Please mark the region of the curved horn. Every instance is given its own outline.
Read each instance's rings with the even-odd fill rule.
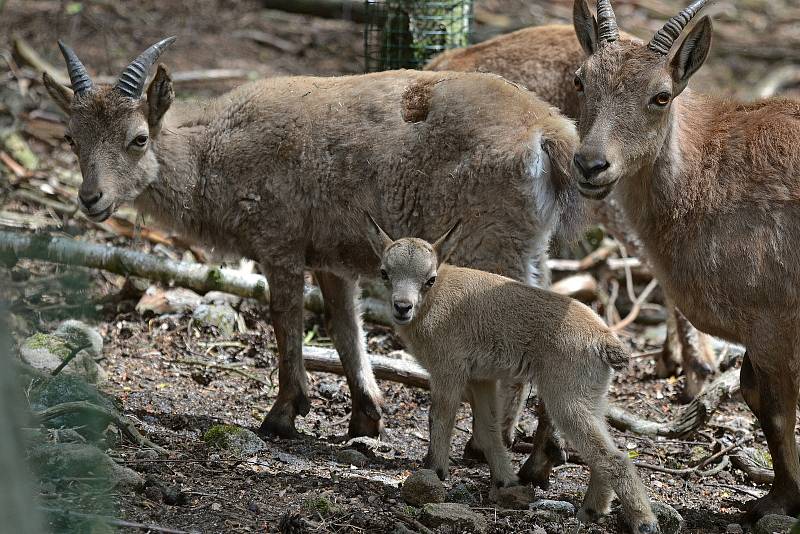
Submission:
[[[693,18],[706,4],[708,0],[695,0],[693,3],[683,10],[676,16],[671,18],[653,37],[648,45],[649,49],[661,55],[667,56],[675,41]]]
[[[177,39],[173,36],[164,39],[151,46],[130,63],[123,71],[114,89],[126,96],[135,99],[141,98],[144,89],[144,85],[150,69],[165,49]]]
[[[75,96],[78,97],[92,90],[93,84],[86,69],[72,48],[59,40],[58,45],[66,62],[71,85]]]
[[[610,0],[597,0],[598,42],[613,42],[619,40],[619,32],[614,12],[611,5]]]

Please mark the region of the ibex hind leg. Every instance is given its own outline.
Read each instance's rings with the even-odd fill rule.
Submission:
[[[303,326],[303,271],[295,272],[284,269],[267,269],[267,276],[271,287],[270,302],[270,313],[278,347],[279,369],[279,391],[275,402],[261,425],[259,432],[264,435],[286,438],[295,438],[299,436],[295,424],[295,417],[307,415],[310,410],[306,373],[302,356]]]
[[[475,440],[480,449],[485,452],[490,469],[493,491],[497,488],[512,486],[517,484],[518,480],[513,470],[508,451],[503,441],[498,416],[497,381],[475,381],[470,383],[474,398],[473,410],[475,421]]]
[[[561,399],[564,394],[559,385],[554,383],[548,396],[543,390],[543,396],[547,402],[548,410],[555,424],[562,432],[566,440],[574,446],[590,467],[592,474],[587,494],[579,512],[579,518],[591,519],[608,510],[608,505],[613,491],[619,496],[627,522],[635,534],[653,534],[659,531],[658,523],[651,509],[645,488],[628,456],[616,448],[606,429],[602,413],[598,408],[606,406],[601,396],[595,399]]]
[[[375,380],[365,348],[365,342],[357,304],[358,290],[356,282],[342,278],[330,273],[314,272],[324,299],[326,324],[342,363],[351,393],[352,407],[348,433],[350,437],[365,436],[378,437],[383,429],[381,410],[381,392]]]

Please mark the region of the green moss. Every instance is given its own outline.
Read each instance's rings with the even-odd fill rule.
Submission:
[[[340,507],[325,497],[323,496],[313,496],[305,499],[302,507],[311,513],[316,513],[323,517],[326,517],[340,512]]]
[[[756,462],[767,468],[772,469],[773,467],[773,460],[769,451],[758,449],[756,449],[753,456]]]
[[[207,281],[213,289],[221,289],[222,285],[222,276],[221,271],[217,268],[211,268],[208,273],[207,277]]]
[[[31,349],[44,349],[57,356],[62,360],[70,356],[72,352],[70,346],[63,338],[43,333],[36,333],[25,341],[24,346]]]
[[[222,448],[226,448],[229,437],[239,435],[243,432],[243,428],[233,425],[222,424],[220,425],[215,425],[208,429],[203,436],[203,440],[207,445]]]

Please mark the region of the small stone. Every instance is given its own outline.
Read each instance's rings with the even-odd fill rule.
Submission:
[[[163,499],[162,492],[160,488],[156,486],[147,486],[145,489],[145,496],[150,500],[154,502],[160,503]]]
[[[425,525],[434,529],[441,526],[449,526],[460,532],[461,531],[474,532],[481,533],[486,532],[487,528],[486,520],[481,516],[470,510],[467,506],[457,503],[428,503],[423,506],[420,516],[420,521]]]
[[[148,312],[156,315],[188,313],[198,307],[202,301],[201,297],[193,291],[183,288],[177,288],[163,289],[156,286],[150,286],[142,296],[136,306],[136,310],[141,316]]]
[[[470,490],[464,483],[458,482],[452,486],[452,488],[447,492],[446,501],[459,503],[467,505],[472,505],[478,502],[476,495],[480,494],[478,490]]]
[[[107,480],[112,487],[128,487],[141,488],[144,484],[144,479],[134,470],[117,464],[105,453],[93,445],[73,443],[50,443],[33,447],[29,454],[29,460],[34,471],[43,479],[53,479],[97,477]]]
[[[336,452],[335,458],[338,463],[359,467],[363,467],[369,464],[369,458],[359,451],[352,449],[344,449]]]
[[[658,520],[662,534],[675,534],[679,532],[683,525],[683,517],[671,506],[665,503],[659,502],[652,502],[651,505],[652,510]]]
[[[253,501],[248,504],[248,509],[250,512],[258,514],[260,512],[260,508],[259,504]]]
[[[782,534],[789,533],[798,520],[794,517],[774,514],[768,514],[759,519],[753,530],[753,534]]]
[[[220,503],[216,503],[216,502],[211,505],[211,510],[215,512],[219,512],[222,510],[222,506]]]
[[[232,307],[237,307],[241,302],[241,297],[228,293],[217,291],[211,291],[202,296],[202,302],[208,304],[226,304]]]
[[[396,522],[392,531],[391,530],[392,534],[416,534],[416,532],[408,528],[401,522]]]
[[[61,373],[79,376],[88,382],[94,384],[106,381],[106,373],[95,361],[102,356],[103,340],[99,333],[91,327],[79,321],[69,320],[62,323],[53,334],[37,333],[25,340],[20,348],[20,359],[32,367],[49,373],[61,366],[66,359],[77,353],[61,371]]]
[[[173,506],[180,506],[188,504],[188,495],[184,492],[182,490],[180,485],[174,485],[166,488],[162,488],[164,503]]]
[[[413,506],[421,506],[428,503],[441,503],[445,502],[446,492],[444,485],[433,470],[423,469],[414,472],[405,480],[402,486],[400,494],[402,499],[407,503]]]
[[[531,534],[547,534],[547,531],[542,527],[538,525],[534,525],[531,530]]]
[[[251,431],[234,425],[213,425],[203,436],[203,441],[210,446],[226,450],[238,456],[251,456],[265,449],[266,445],[257,434]]]
[[[727,525],[726,530],[726,534],[743,534],[744,532],[743,528],[740,524],[736,523],[732,523]]]
[[[158,452],[152,449],[138,449],[134,455],[136,459],[152,460],[156,460],[160,457]]]
[[[193,320],[198,324],[202,326],[215,328],[219,333],[223,337],[229,338],[233,336],[237,323],[237,313],[229,304],[200,304],[194,311],[192,315]]]
[[[570,516],[575,515],[576,511],[572,503],[566,501],[562,501],[545,499],[540,499],[530,504],[529,509],[535,511],[547,511]]]
[[[32,408],[37,412],[67,402],[83,401],[96,405],[112,412],[118,411],[111,400],[82,378],[76,375],[62,373],[47,380],[33,388],[28,396]],[[48,428],[76,428],[78,432],[87,439],[94,441],[102,438],[104,432],[108,426],[108,421],[107,417],[81,412],[73,412],[49,420],[44,423]]]
[[[514,486],[497,488],[494,496],[494,500],[499,507],[507,509],[523,510],[528,508],[534,499],[535,495],[534,489],[527,486],[518,485]]]
[[[333,382],[324,382],[320,384],[318,389],[320,396],[326,399],[331,400],[339,396],[340,392],[340,388],[338,384]]]

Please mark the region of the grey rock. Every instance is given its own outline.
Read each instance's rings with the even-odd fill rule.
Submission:
[[[665,503],[659,502],[652,502],[651,505],[652,510],[658,520],[662,534],[675,534],[679,532],[683,525],[683,517],[671,506]]]
[[[428,503],[444,503],[446,496],[446,489],[433,470],[423,469],[414,472],[404,481],[400,494],[402,499],[407,503],[413,506],[421,506]]]
[[[336,452],[335,458],[338,463],[359,467],[363,467],[369,464],[369,458],[359,451],[352,449],[344,449]]]
[[[209,304],[226,304],[232,307],[237,307],[241,302],[242,298],[236,295],[218,291],[211,291],[202,296],[202,303]]]
[[[60,374],[32,388],[29,397],[31,407],[37,412],[66,402],[85,401],[111,411],[117,411],[114,403],[94,386],[76,375]],[[79,412],[75,412],[51,419],[43,423],[50,428],[60,428],[65,427],[76,428],[78,433],[90,440],[97,440],[101,438],[108,425],[107,418],[100,416],[95,416]]]
[[[137,488],[143,486],[144,480],[136,471],[117,464],[106,454],[95,446],[88,444],[66,443],[52,443],[39,445],[31,449],[29,456],[30,464],[39,477],[45,480],[58,480],[66,478],[78,478],[97,477],[105,480],[113,487],[132,487]]]
[[[266,445],[260,437],[250,430],[233,425],[213,425],[203,436],[203,440],[207,445],[228,451],[237,456],[251,456],[265,449]]]
[[[318,389],[320,396],[326,399],[331,400],[340,395],[340,388],[338,384],[333,382],[324,382],[319,385]]]
[[[504,487],[496,489],[493,496],[496,503],[499,507],[507,509],[523,510],[529,507],[535,497],[535,490],[531,487],[519,485],[516,486]]]
[[[740,524],[736,523],[732,523],[727,525],[726,530],[726,534],[744,534],[744,532],[743,528]]]
[[[411,530],[407,527],[401,522],[396,522],[392,531],[392,534],[415,534],[417,531]]]
[[[159,459],[160,456],[158,452],[152,449],[141,449],[136,451],[134,456],[137,459],[154,460]]]
[[[769,514],[761,518],[756,524],[753,530],[753,534],[782,534],[790,532],[792,528],[797,522],[796,518],[789,516]]]
[[[442,526],[449,526],[460,532],[462,531],[482,533],[487,531],[487,524],[485,519],[481,516],[470,510],[467,506],[457,503],[428,503],[423,506],[419,519],[422,523],[430,528],[436,528]]]
[[[469,505],[477,504],[478,500],[479,490],[476,488],[471,488],[462,482],[458,482],[452,486],[452,488],[447,492],[446,499],[447,502],[454,502]]]
[[[26,339],[20,348],[20,359],[27,364],[36,369],[49,373],[56,369],[77,350],[76,355],[60,373],[66,374],[73,374],[82,377],[88,382],[94,384],[104,382],[107,378],[105,371],[95,361],[102,356],[103,344],[102,338],[98,332],[89,326],[79,321],[71,320],[63,322],[53,334],[38,333]]]
[[[544,511],[553,512],[564,515],[575,515],[576,511],[574,506],[572,503],[565,501],[552,500],[546,499],[540,499],[530,504],[529,509],[535,511]]]
[[[148,312],[158,315],[171,314],[179,314],[191,312],[201,304],[202,298],[195,292],[185,288],[173,288],[163,289],[156,286],[150,286],[142,296],[136,306],[136,311],[142,315]]]
[[[215,328],[221,336],[228,338],[234,335],[237,323],[237,313],[229,304],[200,304],[194,311],[192,315],[193,320],[198,324],[202,326]]]

